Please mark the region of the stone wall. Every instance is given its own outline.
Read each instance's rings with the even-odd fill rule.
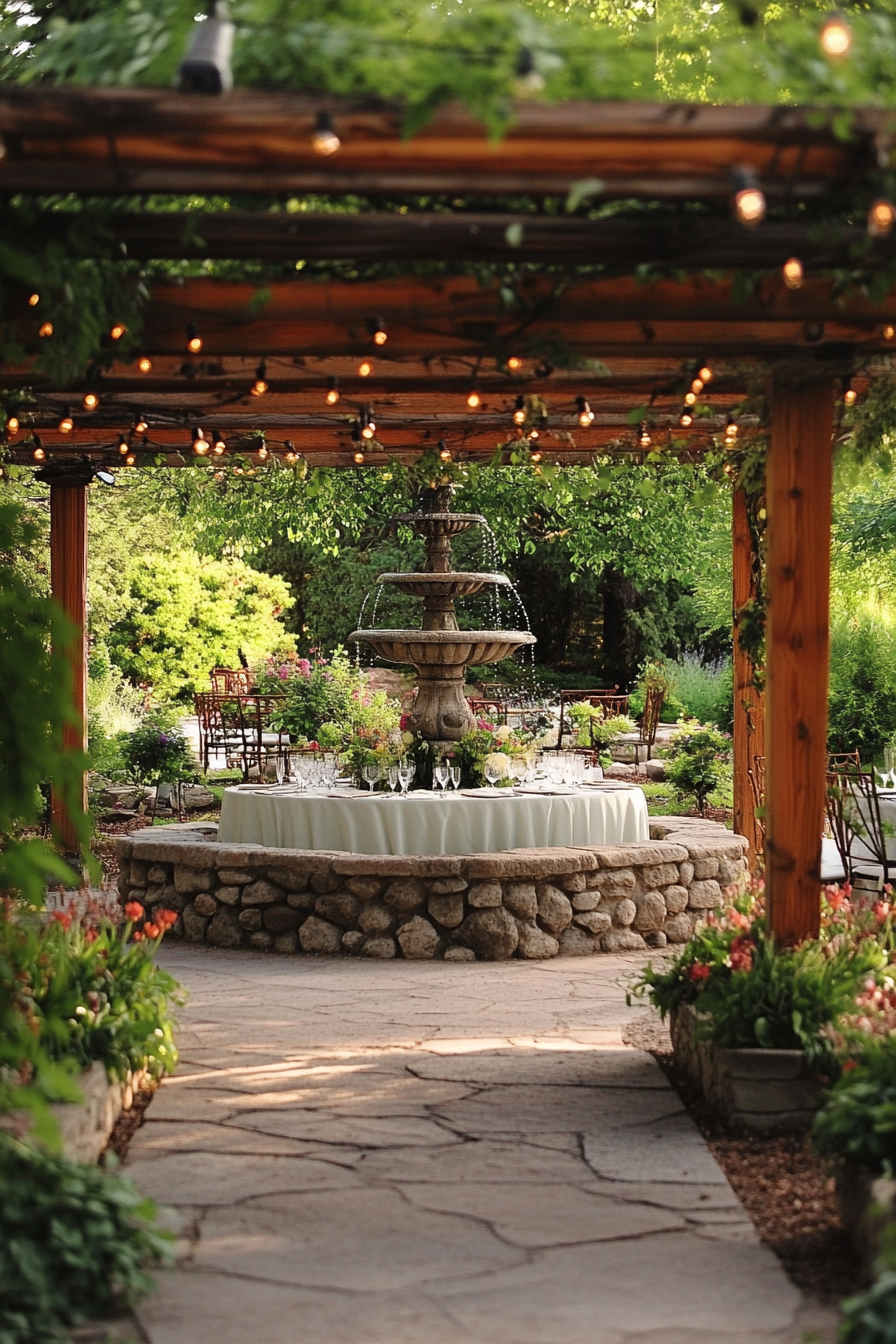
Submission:
[[[122,901],[140,901],[148,911],[167,906],[180,914],[172,933],[194,943],[289,953],[336,954],[388,959],[494,960],[633,951],[686,941],[698,920],[723,902],[723,890],[746,865],[746,840],[716,824],[654,817],[649,841],[617,846],[530,849],[452,856],[392,856],[278,849],[216,843],[214,827],[182,826],[142,832],[115,841],[121,868],[119,890]]]

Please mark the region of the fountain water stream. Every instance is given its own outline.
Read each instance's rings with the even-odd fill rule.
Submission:
[[[421,629],[358,629],[348,639],[367,642],[378,655],[393,662],[413,665],[417,671],[418,692],[409,727],[434,743],[455,743],[472,727],[473,720],[464,693],[464,675],[466,666],[495,662],[536,641],[530,631],[459,630],[454,607],[457,596],[468,596],[489,587],[510,585],[506,575],[452,570],[450,539],[475,525],[488,526],[481,515],[450,512],[451,486],[425,491],[417,511],[396,516],[390,521],[405,524],[424,539],[426,558],[423,573],[382,573],[377,581],[423,599],[423,620]]]

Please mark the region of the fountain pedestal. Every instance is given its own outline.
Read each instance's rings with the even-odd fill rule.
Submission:
[[[486,521],[479,515],[454,514],[450,510],[450,488],[435,492],[438,511],[399,515],[391,521],[405,523],[425,539],[426,560],[423,572],[382,574],[379,580],[423,599],[423,621],[420,630],[355,630],[348,639],[367,642],[379,656],[396,663],[413,665],[417,671],[418,696],[410,717],[410,728],[437,745],[451,746],[473,727],[473,720],[464,692],[465,667],[499,661],[536,640],[529,631],[463,631],[458,628],[454,603],[457,596],[472,595],[485,587],[508,584],[506,575],[451,570],[450,537]]]

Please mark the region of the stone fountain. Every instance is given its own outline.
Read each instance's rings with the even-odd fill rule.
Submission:
[[[367,642],[379,656],[396,663],[413,665],[417,673],[418,693],[410,719],[410,729],[435,743],[453,743],[472,727],[473,720],[464,692],[466,666],[497,662],[536,640],[530,632],[497,630],[460,631],[455,614],[455,598],[510,583],[505,575],[452,570],[450,538],[486,521],[481,515],[451,513],[451,486],[425,491],[415,512],[393,516],[390,522],[407,525],[424,540],[426,556],[424,572],[380,574],[378,583],[389,584],[423,600],[423,621],[420,629],[363,629],[354,631],[348,639]]]

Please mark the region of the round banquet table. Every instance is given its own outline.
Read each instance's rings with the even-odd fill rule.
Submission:
[[[616,844],[649,839],[646,797],[640,787],[612,782],[567,792],[524,792],[473,790],[445,797],[419,790],[404,798],[341,789],[329,794],[292,793],[282,788],[239,786],[224,790],[217,843],[259,844],[266,847],[376,854],[457,854],[490,852],[517,848]]]

